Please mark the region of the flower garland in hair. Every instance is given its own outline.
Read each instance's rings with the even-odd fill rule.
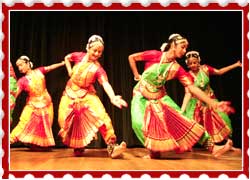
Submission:
[[[186,58],[185,63],[188,64],[188,61],[190,57],[192,57],[197,58],[199,62],[201,61],[200,56],[198,51],[190,51],[188,52],[187,52],[185,56],[186,56]]]
[[[91,44],[95,42],[100,42],[103,46],[104,44],[104,42],[101,36],[97,35],[92,35],[88,40],[88,42],[86,46],[86,50],[87,49],[91,48]]]
[[[187,42],[187,39],[181,36],[180,34],[175,33],[170,35],[168,40],[170,40],[168,41],[172,40],[177,44],[185,42]]]
[[[28,56],[24,55],[20,56],[18,59],[24,60],[24,61],[29,63],[30,67],[33,68],[33,64],[30,60]]]

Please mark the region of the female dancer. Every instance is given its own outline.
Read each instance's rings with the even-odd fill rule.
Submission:
[[[15,105],[16,97],[15,99],[17,88],[17,81],[15,73],[11,62],[10,63],[10,80],[9,78],[10,86],[10,124],[12,124],[12,116]]]
[[[75,156],[81,156],[86,146],[93,140],[98,130],[99,130],[107,145],[107,150],[110,157],[115,158],[122,154],[126,148],[126,144],[124,141],[119,145],[116,144],[116,135],[115,135],[111,120],[98,96],[97,96],[94,88],[94,84],[96,80],[102,85],[112,104],[120,108],[123,106],[127,107],[127,103],[123,100],[121,96],[115,94],[108,80],[107,74],[98,61],[102,54],[104,49],[104,43],[102,38],[98,35],[94,35],[89,38],[86,48],[87,52],[76,52],[69,54],[65,57],[66,66],[70,77],[68,81],[59,105],[59,116],[58,120],[61,128],[59,134],[62,138],[63,143],[68,146],[74,148]],[[72,69],[70,62],[76,63]]]
[[[233,147],[233,143],[231,139],[229,139],[232,135],[232,130],[231,121],[226,113],[219,111],[215,111],[204,103],[198,99],[194,96],[186,89],[181,109],[185,116],[186,116],[190,119],[193,119],[203,125],[206,130],[211,137],[214,143],[218,143],[225,139],[228,139],[225,147],[222,151],[227,151],[230,146],[233,151],[237,149]],[[205,64],[201,65],[200,63],[201,59],[198,51],[191,51],[186,54],[186,63],[189,69],[190,69],[189,73],[194,81],[194,85],[199,88],[204,92],[211,98],[218,101],[215,96],[214,92],[210,86],[210,82],[209,75],[222,75],[227,72],[233,69],[239,67],[243,67],[240,61],[228,66],[224,67],[220,69],[217,69]],[[219,150],[215,156],[220,156],[218,155],[222,153]],[[227,127],[231,130],[229,132]]]
[[[44,147],[54,146],[55,144],[53,136],[51,127],[53,122],[53,106],[51,98],[46,88],[45,78],[44,74],[50,71],[60,67],[66,64],[63,62],[44,67],[40,67],[32,70],[33,65],[28,56],[22,56],[16,60],[16,65],[21,73],[26,75],[18,79],[16,97],[22,92],[20,91],[26,91],[28,94],[28,98],[25,106],[21,114],[20,119],[17,125],[12,131],[10,135],[10,142],[11,144],[18,141],[25,143],[31,144],[33,148],[38,149],[43,147],[46,149],[48,149]]]
[[[185,54],[188,43],[187,39],[178,34],[172,34],[169,38],[168,42],[162,52],[160,51],[148,51],[136,53],[129,56],[129,59],[160,59],[159,62],[152,65],[147,69],[143,73],[140,80],[134,88],[131,104],[132,126],[138,138],[150,152],[150,155],[145,158],[160,158],[160,152],[174,150],[177,152],[189,151],[195,143],[201,138],[205,131],[203,127],[196,122],[187,118],[181,114],[181,109],[167,94],[164,86],[167,80],[178,78],[181,83],[200,99],[208,104],[215,109],[220,109],[223,111],[230,113],[233,109],[229,106],[229,102],[217,102],[211,99],[198,88],[194,86],[190,77],[181,66],[177,63],[176,58],[180,58]],[[208,149],[212,151],[215,150],[213,145],[209,139],[205,143]]]

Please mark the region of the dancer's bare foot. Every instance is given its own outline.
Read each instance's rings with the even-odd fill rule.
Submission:
[[[119,145],[115,145],[113,151],[110,156],[112,157],[110,158],[117,158],[121,157],[122,153],[126,150],[126,143],[125,142],[121,142],[121,144]]]
[[[215,155],[216,153],[217,152],[221,149],[225,148],[224,147],[224,145],[214,145],[212,151],[212,155]]]
[[[227,143],[221,148],[220,148],[217,150],[213,152],[213,156],[217,158],[218,157],[225,153],[231,149],[233,144],[232,140],[228,139]]]
[[[231,151],[238,152],[236,153],[241,153],[241,149],[240,148],[236,148],[232,146],[230,150]]]

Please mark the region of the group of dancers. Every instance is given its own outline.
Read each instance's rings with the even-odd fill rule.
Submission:
[[[132,127],[140,142],[149,150],[149,154],[142,158],[161,158],[162,152],[173,151],[178,153],[190,151],[195,144],[199,143],[210,152],[213,156],[218,157],[227,151],[235,149],[231,140],[232,128],[228,114],[233,113],[234,109],[230,106],[230,102],[217,100],[209,84],[209,75],[221,75],[237,67],[242,66],[240,61],[219,70],[208,65],[201,65],[199,52],[195,51],[186,52],[188,47],[188,40],[179,34],[172,34],[166,43],[162,45],[161,50],[150,50],[129,55],[128,60],[136,82],[138,81],[133,90],[133,96],[131,102],[131,113]],[[116,95],[109,81],[105,71],[98,61],[104,51],[104,41],[100,35],[93,35],[89,38],[86,48],[86,52],[74,52],[65,56],[64,61],[55,64],[34,69],[31,60],[26,56],[22,56],[16,60],[17,69],[24,75],[17,80],[11,64],[10,65],[10,112],[12,113],[15,104],[15,100],[22,90],[28,92],[28,97],[16,127],[10,132],[10,144],[20,141],[40,148],[54,147],[55,143],[52,132],[52,126],[54,113],[52,100],[46,88],[45,73],[65,65],[69,76],[61,98],[58,111],[58,121],[60,129],[58,134],[65,145],[74,149],[74,156],[82,156],[86,146],[94,140],[97,132],[99,131],[106,144],[109,157],[114,158],[120,158],[126,149],[126,144],[123,140],[119,145],[110,118],[96,92],[94,84],[97,80],[108,96],[112,104],[119,108],[128,107],[127,103],[120,95]],[[185,96],[181,107],[176,104],[167,93],[165,86],[167,81],[176,78],[185,86]],[[176,61],[186,54],[186,64],[191,71],[187,72]],[[145,61],[145,67],[143,73],[139,73],[136,65],[136,61]],[[215,145],[224,140],[228,141],[223,145]]]

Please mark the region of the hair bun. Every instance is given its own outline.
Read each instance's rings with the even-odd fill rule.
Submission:
[[[104,43],[104,42],[101,36],[97,35],[92,35],[88,40],[88,44],[90,44],[90,43],[98,41],[102,43],[103,45]]]
[[[169,40],[170,40],[177,37],[182,37],[180,34],[176,33],[172,34],[171,34],[168,39]]]
[[[26,60],[30,61],[29,57],[25,55],[23,55],[18,58],[20,59]]]

